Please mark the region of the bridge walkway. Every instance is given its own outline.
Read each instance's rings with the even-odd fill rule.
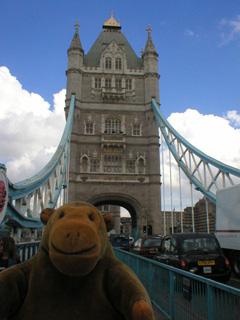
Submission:
[[[171,267],[149,259],[144,258],[120,249],[114,249],[116,257],[130,267],[136,274],[146,289],[151,299],[156,320],[223,320],[238,320],[240,312],[240,290],[184,271]],[[21,257],[22,262],[28,259],[37,252],[40,241],[34,242],[16,244]]]

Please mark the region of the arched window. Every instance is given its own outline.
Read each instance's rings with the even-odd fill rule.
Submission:
[[[114,134],[114,133],[118,134],[121,133],[121,120],[118,118],[114,118],[110,117],[106,119],[105,124],[105,133],[110,134]]]
[[[111,69],[112,67],[112,59],[108,57],[105,59],[105,68],[107,69]]]
[[[88,159],[85,155],[82,159],[82,172],[88,172]]]
[[[141,157],[138,161],[138,173],[140,174],[144,173],[144,159],[142,158]]]

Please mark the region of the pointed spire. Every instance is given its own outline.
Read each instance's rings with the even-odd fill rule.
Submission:
[[[82,46],[79,35],[78,30],[78,28],[81,26],[77,23],[79,22],[77,20],[75,26],[74,24],[75,29],[75,33],[70,46],[69,49],[76,48],[78,48],[82,50],[83,52]]]
[[[148,29],[145,30],[148,32],[148,37],[144,52],[148,51],[155,52],[156,52],[156,50],[151,37],[151,33],[152,29],[151,30],[150,25],[148,25]]]

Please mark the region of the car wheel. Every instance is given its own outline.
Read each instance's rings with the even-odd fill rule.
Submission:
[[[232,264],[233,266],[233,270],[236,276],[240,277],[240,255],[234,255],[233,260],[233,264]]]

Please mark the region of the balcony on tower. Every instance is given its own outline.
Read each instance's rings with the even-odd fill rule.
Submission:
[[[116,132],[113,131],[109,133],[108,133],[106,129],[103,134],[102,132],[101,139],[101,147],[105,149],[110,149],[108,148],[115,149],[121,149],[125,150],[126,146],[126,136],[122,131]]]
[[[125,88],[107,87],[102,87],[102,96],[103,100],[108,101],[115,101],[124,100],[125,98],[126,91]]]

